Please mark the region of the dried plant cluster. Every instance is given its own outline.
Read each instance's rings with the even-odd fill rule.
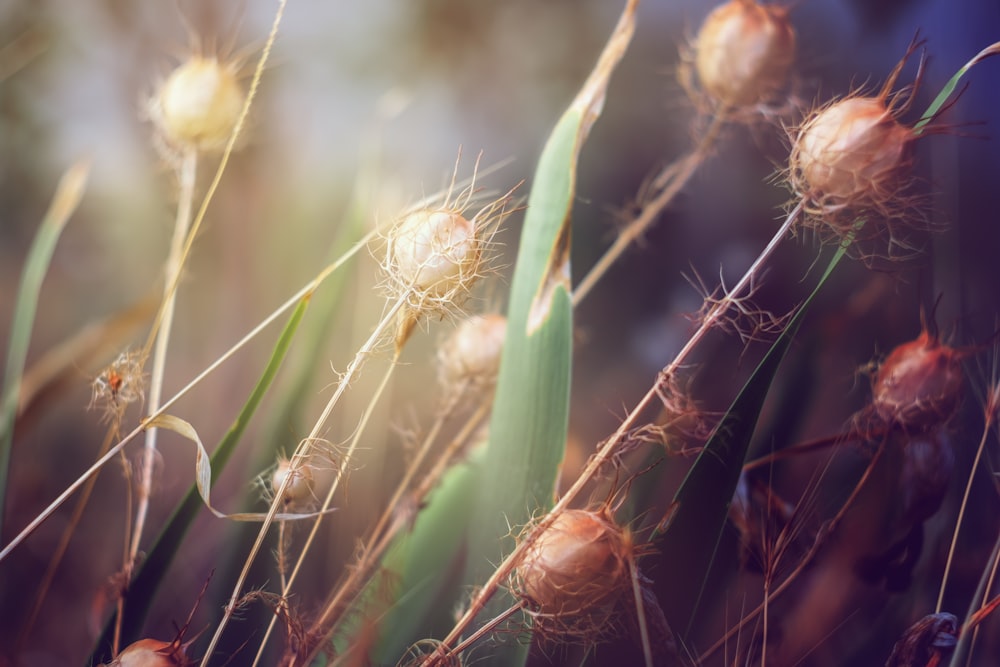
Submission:
[[[576,172],[595,157],[580,149],[602,114],[623,103],[609,83],[621,68],[644,14],[629,0],[593,70],[541,150],[536,175],[495,170],[480,153],[471,168],[458,157],[443,190],[388,213],[369,191],[387,166],[362,173],[329,255],[298,288],[182,383],[190,344],[231,337],[231,327],[190,316],[183,299],[204,288],[197,259],[206,230],[219,231],[220,192],[266,115],[245,124],[258,95],[281,70],[269,69],[288,0],[281,0],[249,74],[243,60],[195,50],[157,84],[141,108],[157,161],[176,188],[174,233],[155,284],[156,308],[133,308],[97,326],[101,345],[85,330],[34,368],[20,371],[39,293],[29,279],[44,274],[50,258],[32,252],[13,316],[10,359],[0,403],[1,485],[0,599],[27,599],[0,638],[0,665],[89,663],[118,667],[238,665],[463,665],[826,666],[852,664],[921,667],[993,664],[1000,651],[995,610],[1000,606],[996,471],[1000,382],[995,341],[957,314],[960,294],[935,293],[938,276],[957,269],[930,250],[969,223],[932,212],[916,144],[929,134],[954,134],[945,114],[962,100],[951,84],[920,116],[918,88],[931,85],[917,37],[894,64],[868,78],[883,82],[837,95],[816,82],[796,23],[800,3],[730,0],[708,8],[692,37],[661,57],[675,64],[688,150],[630,187],[619,233],[592,267],[569,266],[579,217],[591,200]],[[718,283],[702,280],[699,264],[662,268],[654,225],[677,225],[676,210],[708,215],[706,202],[677,202],[747,135],[773,167],[759,182],[784,215],[744,267],[722,267]],[[618,390],[633,353],[590,345],[589,330],[633,332],[634,323],[592,314],[633,301],[631,293],[609,294],[607,272],[643,271],[694,272],[700,306],[663,317],[676,343],[656,342],[656,358],[671,359],[639,381],[647,393],[622,411]],[[102,447],[48,505],[37,506],[19,472],[27,455],[9,445],[47,417],[45,400],[89,376],[88,433],[103,429]],[[59,575],[98,526],[101,577],[70,611],[91,649],[54,646],[71,590]],[[53,243],[80,200],[63,184],[38,236]],[[271,354],[248,360],[221,396],[212,376],[254,341]],[[611,433],[587,431],[580,423],[601,421],[579,395],[600,395],[600,411],[614,413]],[[260,287],[242,276],[229,284],[257,307]],[[1000,50],[1000,41],[968,62],[960,76]],[[855,368],[868,371],[870,387],[850,387]],[[13,566],[30,566],[32,584],[14,581]],[[190,484],[187,496],[166,500],[173,488]],[[692,241],[669,229],[671,247]],[[258,204],[251,187],[235,198]],[[857,271],[837,285],[845,264]]]

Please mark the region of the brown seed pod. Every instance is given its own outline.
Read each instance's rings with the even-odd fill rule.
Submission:
[[[184,653],[183,646],[176,641],[172,642],[166,642],[147,638],[138,641],[125,648],[107,667],[186,667],[192,663]]]
[[[531,544],[515,574],[515,591],[527,602],[539,628],[561,636],[597,636],[608,629],[616,604],[629,587],[631,579],[629,563],[633,557],[633,546],[630,534],[615,524],[606,513],[581,510],[566,510],[557,517],[550,527]]]
[[[892,258],[916,253],[912,233],[930,229],[931,225],[919,211],[920,198],[913,195],[912,146],[919,134],[899,120],[911,104],[914,90],[922,75],[923,59],[914,85],[892,91],[903,65],[920,43],[914,42],[875,96],[854,94],[813,111],[798,128],[793,130],[788,175],[790,185],[805,213],[803,226],[816,232],[821,239],[840,241],[848,236],[860,243],[882,238],[882,243],[864,251],[866,255]],[[887,240],[888,250],[882,247]]]
[[[750,0],[732,0],[712,10],[703,23],[696,37],[694,48],[694,64],[701,87],[720,106],[731,108],[743,107],[769,101],[785,86],[794,60],[796,37],[786,8],[774,5],[763,5]]]
[[[848,207],[856,209],[877,206],[895,193],[908,165],[907,150],[913,136],[911,129],[900,124],[884,100],[876,97],[851,97],[837,101],[814,113],[799,130],[791,154],[793,188],[808,200],[816,211],[824,214],[837,212]]]
[[[914,340],[896,347],[879,367],[873,381],[873,393],[871,409],[877,419],[884,424],[900,426],[907,431],[924,431],[948,421],[956,412],[962,396],[963,376],[961,365],[962,352],[941,343],[938,338],[925,330]]]
[[[194,56],[173,71],[162,85],[150,103],[151,114],[166,141],[172,146],[184,149],[211,150],[223,147],[229,139],[243,108],[245,95],[239,83],[235,69],[213,57]]]
[[[440,378],[443,385],[450,388],[471,388],[492,386],[496,382],[506,331],[506,318],[498,313],[480,316],[475,316],[465,319],[444,342],[438,352]]]

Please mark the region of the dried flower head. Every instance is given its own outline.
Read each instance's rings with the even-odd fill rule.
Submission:
[[[614,523],[606,513],[581,510],[565,510],[529,547],[515,574],[515,590],[527,603],[539,629],[561,637],[585,636],[595,637],[608,630],[616,605],[629,587],[631,579],[629,563],[634,554],[631,534]]]
[[[100,405],[103,410],[102,420],[119,424],[129,404],[144,401],[144,388],[145,376],[143,372],[143,361],[141,351],[130,351],[126,350],[118,355],[112,363],[100,372],[92,382],[92,395],[89,407]]]
[[[485,263],[484,255],[499,224],[506,217],[513,190],[479,208],[472,216],[467,215],[474,205],[475,173],[471,183],[452,200],[451,191],[455,184],[455,175],[441,205],[419,208],[406,213],[389,231],[386,238],[386,252],[383,266],[390,294],[403,302],[396,339],[397,347],[402,347],[420,318],[430,315],[443,315],[466,299],[474,282],[482,275]]]
[[[770,101],[786,84],[795,54],[795,32],[785,7],[759,4],[753,0],[731,0],[714,9],[704,21],[695,39],[693,58],[700,86],[717,107],[730,108],[746,107]],[[691,76],[682,72],[682,78]]]
[[[150,114],[162,136],[171,147],[178,149],[212,150],[221,148],[227,143],[241,113],[246,96],[238,80],[238,73],[233,65],[221,62],[217,58],[194,55],[170,74],[149,102]]]
[[[880,365],[874,377],[871,410],[875,418],[883,424],[900,427],[909,432],[924,431],[948,421],[956,412],[962,396],[963,378],[961,363],[962,352],[946,345],[925,329],[916,339],[896,347]]]
[[[438,354],[440,379],[443,385],[450,388],[470,388],[494,386],[499,370],[501,355],[506,333],[506,317],[496,314],[470,317],[460,323],[439,349]]]
[[[899,119],[912,102],[914,89],[922,76],[923,64],[921,60],[915,83],[895,92],[891,92],[904,63],[919,44],[914,42],[876,96],[853,95],[832,102],[816,110],[793,132],[788,174],[790,184],[806,215],[804,225],[823,237],[840,241],[849,235],[862,241],[882,237],[889,242],[888,252],[875,253],[894,257],[902,250],[913,252],[911,232],[928,228],[928,223],[915,214],[914,198],[910,193],[912,182],[912,145],[918,134],[914,129],[901,123]],[[863,227],[857,222],[866,218]]]

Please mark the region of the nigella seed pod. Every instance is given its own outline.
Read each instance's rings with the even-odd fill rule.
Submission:
[[[209,58],[194,56],[173,71],[162,85],[151,103],[153,117],[166,140],[173,146],[185,149],[210,150],[220,148],[226,144],[242,111],[245,95],[237,79],[237,75],[233,68],[213,57]]]
[[[178,642],[166,642],[147,638],[135,642],[124,649],[107,667],[184,667],[191,664]]]
[[[883,100],[873,97],[851,97],[834,103],[814,113],[799,130],[790,158],[793,169],[793,185],[798,192],[822,209],[832,212],[845,207],[862,208],[877,205],[897,190],[908,165],[907,150],[913,137],[911,130],[898,122]]]
[[[498,313],[482,316],[473,316],[463,321],[445,341],[439,350],[439,372],[442,384],[449,388],[466,387],[487,387],[495,384],[499,369],[502,350],[506,333],[506,318]]]
[[[956,412],[962,396],[963,380],[960,351],[941,343],[937,338],[925,330],[914,340],[896,347],[879,367],[873,383],[872,411],[883,424],[900,426],[908,431],[923,431],[948,421]]]
[[[420,210],[406,216],[390,236],[389,243],[390,261],[397,272],[399,280],[421,295],[431,298],[443,297],[457,290],[476,273],[480,255],[480,242],[477,236],[475,224],[456,211],[444,210]]]
[[[271,477],[271,485],[272,493],[277,494],[286,478],[288,478],[282,497],[282,502],[286,508],[296,508],[308,505],[313,498],[314,482],[312,471],[307,465],[301,465],[292,472],[290,460],[280,459]]]
[[[795,54],[795,33],[785,8],[779,6],[758,4],[752,0],[733,0],[712,10],[696,36],[694,59],[695,68],[702,88],[715,100],[723,106],[733,108],[751,105],[767,101],[786,84]]]
[[[516,591],[528,603],[541,627],[560,633],[588,632],[599,633],[608,622],[619,599],[630,583],[630,562],[633,547],[630,534],[618,526],[604,513],[581,510],[566,510],[557,517],[548,529],[531,544],[516,572]]]

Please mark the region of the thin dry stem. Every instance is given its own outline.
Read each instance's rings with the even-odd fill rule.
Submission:
[[[164,413],[178,401],[192,390],[282,315],[298,303],[307,298],[331,275],[344,264],[369,242],[374,232],[371,232],[359,241],[340,258],[323,269],[315,278],[293,295],[264,319],[235,344],[209,365],[186,385],[111,448],[65,489],[14,538],[0,551],[0,563],[57,510],[71,496],[109,461],[123,451],[124,447],[144,430],[145,425]]]
[[[275,496],[261,525],[257,537],[246,558],[221,620],[214,633],[201,663],[201,667],[206,667],[208,660],[237,607],[243,586],[252,564],[262,547],[268,531],[273,522],[281,504],[280,500],[296,471],[307,461],[312,450],[313,443],[319,439],[334,408],[367,359],[384,338],[386,333],[394,322],[397,314],[405,304],[405,298],[399,298],[385,313],[368,340],[363,344],[339,379],[335,390],[308,436],[300,442],[289,463],[289,472],[283,479],[279,488],[275,490]],[[348,463],[350,457],[346,456],[341,461],[342,467]]]
[[[971,492],[972,485],[983,454],[993,420],[993,411],[988,409],[983,431],[972,467],[969,473],[959,510],[948,553],[935,608],[935,613],[940,613],[946,588],[954,558],[959,532],[961,528]]]
[[[346,477],[349,463],[352,459],[362,436],[373,413],[397,365],[398,359],[394,358],[387,369],[375,392],[370,399],[359,424],[355,430],[350,443],[341,461],[335,477],[325,497],[321,507],[321,512],[326,512],[332,504],[333,497],[339,487],[340,481]],[[282,583],[282,589],[281,598],[286,599],[289,591],[296,579],[303,565],[307,554],[318,533],[320,524],[324,515],[320,514],[316,518],[308,536],[299,554],[294,567],[287,581]],[[273,628],[276,619],[272,619],[262,641],[254,665],[258,664],[269,636]],[[309,631],[306,636],[313,636],[313,631]]]
[[[519,563],[525,553],[537,537],[548,528],[559,514],[565,510],[603,466],[615,453],[618,445],[637,424],[640,417],[648,408],[659,400],[659,380],[651,388],[621,423],[615,433],[603,443],[597,453],[589,460],[580,476],[539,523],[537,530],[531,532],[500,564],[482,587],[465,613],[443,641],[438,650],[423,663],[427,667],[439,664],[443,651],[457,640]],[[791,210],[775,235],[730,293],[707,313],[702,323],[670,363],[662,369],[662,374],[671,377],[679,370],[691,352],[725,314],[731,304],[731,299],[738,298],[751,283],[792,227],[801,212],[801,203]]]
[[[581,281],[573,291],[572,299],[574,307],[578,305],[631,244],[638,238],[642,236],[687,183],[699,167],[710,154],[725,122],[722,114],[715,116],[706,132],[695,148],[686,156],[664,169],[651,185],[656,194],[644,202],[639,213],[618,235],[614,242]]]
[[[165,271],[166,277],[159,324],[156,329],[155,346],[149,392],[149,409],[153,413],[158,409],[162,396],[168,348],[176,302],[175,286],[179,280],[184,261],[183,246],[190,224],[197,170],[198,151],[192,148],[185,151],[179,171],[179,198],[174,231]],[[133,562],[137,557],[144,530],[152,492],[153,471],[156,454],[158,429],[152,427],[146,431],[136,516],[128,559]],[[142,359],[148,358],[151,339],[143,350]]]

